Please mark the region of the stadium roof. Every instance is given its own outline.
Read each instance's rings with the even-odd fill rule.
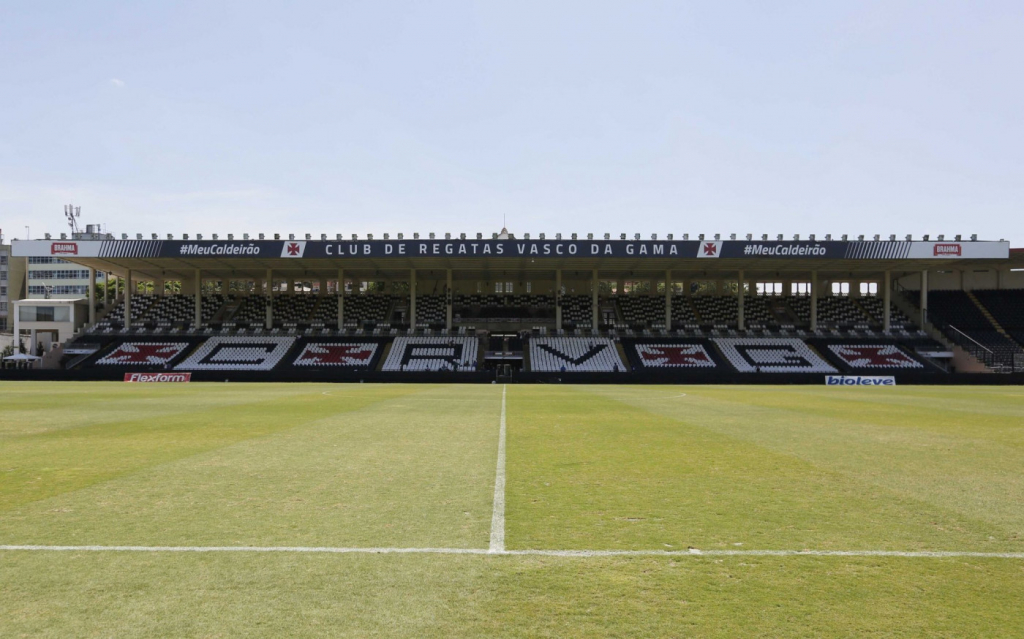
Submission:
[[[13,242],[13,256],[57,256],[74,263],[116,273],[131,269],[136,276],[168,279],[193,277],[197,268],[209,277],[263,278],[267,270],[333,278],[340,267],[350,271],[395,272],[409,269],[518,272],[555,270],[657,273],[671,270],[680,274],[707,272],[860,272],[904,272],[941,269],[997,268],[1024,265],[1024,252],[1003,241],[867,241],[641,240],[507,239],[297,240],[90,240],[33,240]]]

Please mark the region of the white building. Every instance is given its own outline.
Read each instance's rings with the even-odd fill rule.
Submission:
[[[88,296],[89,272],[87,268],[69,262],[59,257],[49,256],[27,257],[27,297],[31,299],[79,299]],[[96,280],[102,284],[104,274],[98,271]]]

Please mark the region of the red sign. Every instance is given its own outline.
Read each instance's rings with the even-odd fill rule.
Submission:
[[[126,373],[124,377],[124,382],[153,383],[186,382],[190,382],[191,377],[191,373],[164,373],[159,372],[155,373]]]
[[[55,242],[51,244],[51,255],[78,255],[78,247],[76,242]]]
[[[942,257],[953,256],[959,257],[962,256],[962,248],[960,244],[952,243],[941,243],[933,245],[934,256],[938,256]]]

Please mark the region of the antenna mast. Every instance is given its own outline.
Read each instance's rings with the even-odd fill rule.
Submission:
[[[70,204],[64,206],[64,213],[68,224],[71,230],[73,235],[81,232],[77,221],[80,216],[80,211],[81,207]]]

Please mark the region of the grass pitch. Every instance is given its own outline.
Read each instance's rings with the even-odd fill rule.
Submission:
[[[507,396],[505,545],[508,550],[758,551],[765,550],[1024,552],[1024,390],[1017,388],[940,388],[508,386]],[[1024,558],[970,557],[700,555],[566,556],[498,554],[346,554],[291,552],[0,551],[0,636],[846,636],[1020,636],[1024,631]],[[0,545],[487,549],[490,538],[502,386],[197,384],[169,385],[6,383],[0,386]]]

